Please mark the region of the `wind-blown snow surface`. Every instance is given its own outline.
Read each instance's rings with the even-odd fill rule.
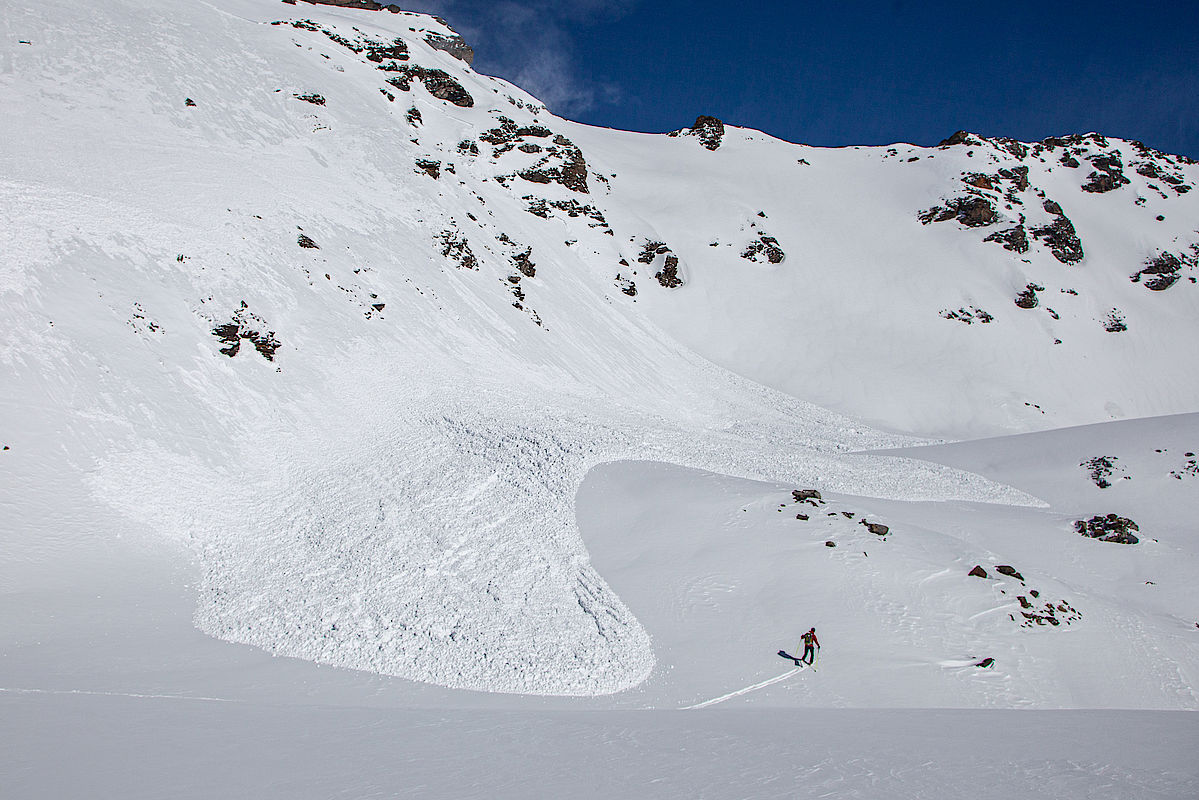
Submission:
[[[909,772],[921,749],[898,746],[861,758],[853,730],[876,723],[896,737],[909,728],[895,718],[831,714],[804,735],[838,737],[804,760],[774,706],[1196,709],[1199,610],[1193,600],[1196,423],[1194,414],[934,447],[926,437],[1008,432],[1194,409],[1199,373],[1188,368],[1196,318],[1194,165],[1129,142],[1078,137],[1037,151],[970,136],[941,148],[815,150],[729,127],[716,151],[691,134],[656,136],[590,129],[551,116],[535,99],[428,44],[454,33],[431,17],[251,0],[2,3],[0,139],[0,510],[0,702],[17,793],[154,793],[189,769],[176,760],[130,789],[84,736],[56,750],[67,717],[97,713],[141,752],[195,726],[197,751],[222,755],[226,730],[254,728],[262,761],[334,737],[346,761],[304,786],[275,779],[292,796],[377,791],[471,795],[429,773],[452,752],[483,750],[466,771],[478,782],[493,775],[514,730],[567,766],[628,763],[622,742],[649,743],[651,758],[619,785],[656,782],[674,795],[764,796],[793,789],[920,796],[956,790],[968,768],[996,778],[994,797],[1052,785],[1054,796],[1193,796],[1195,725],[1190,714],[1035,717],[924,717],[916,727],[929,741],[963,742],[968,728],[994,723],[1007,746],[978,755],[943,747],[928,779]],[[1032,233],[1028,250],[1011,252],[983,235],[1026,223],[1030,232],[1068,213],[1087,255],[1067,265]],[[1097,728],[1143,724],[1173,745],[1151,753],[1152,736],[1114,756],[1043,751],[1066,731],[1098,753]],[[1130,547],[1078,537],[1072,520],[1111,511],[1137,519],[1142,543]],[[538,784],[506,770],[488,796],[560,792],[577,771],[542,773]],[[398,786],[382,755],[362,774],[342,770],[387,746],[413,751],[415,783]],[[815,672],[779,656],[816,623],[826,647]],[[984,199],[997,219],[976,227],[921,210]],[[1079,463],[1115,456],[1114,486],[1099,490]],[[1093,165],[1116,186],[1094,195],[1080,189]],[[597,763],[584,728],[620,745]],[[475,739],[454,707],[489,711]],[[1011,299],[1035,281],[1038,306],[1018,309]],[[790,491],[810,486],[824,499],[797,504]],[[232,769],[226,794],[254,782]],[[1104,330],[1116,308],[1127,330]],[[45,771],[66,757],[80,769]]]

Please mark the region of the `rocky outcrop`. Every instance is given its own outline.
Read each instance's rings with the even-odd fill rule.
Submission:
[[[472,48],[457,34],[449,36],[433,33],[429,33],[424,40],[433,48],[447,53],[453,57],[465,62],[469,65],[473,64],[475,54]]]
[[[1181,278],[1182,260],[1177,256],[1168,252],[1163,252],[1147,260],[1145,266],[1131,277],[1132,282],[1142,282],[1145,287],[1153,291],[1163,291],[1174,285]]]
[[[453,262],[458,268],[472,270],[477,268],[478,260],[471,250],[468,240],[459,231],[449,230],[444,230],[435,237],[435,242],[440,245],[439,249],[442,256]]]
[[[656,264],[661,265],[653,277],[665,288],[676,288],[683,285],[684,281],[679,274],[679,259],[665,243],[658,241],[646,240],[636,260],[641,263],[652,266]]]
[[[1021,224],[1014,227],[992,233],[983,239],[987,242],[996,242],[1002,245],[1004,249],[1018,253],[1028,252],[1030,245],[1025,225]]]
[[[240,307],[232,316],[231,321],[214,327],[211,331],[225,346],[220,349],[221,353],[231,358],[237,355],[240,350],[242,340],[248,340],[258,352],[269,361],[273,361],[280,342],[273,331],[266,330],[264,319],[249,311],[246,301],[242,301]]]
[[[1043,291],[1045,287],[1039,285],[1034,283],[1028,283],[1026,286],[1015,299],[1014,302],[1019,308],[1030,309],[1035,308],[1039,303],[1037,293]]]
[[[673,137],[684,136],[695,136],[705,148],[715,152],[721,145],[725,131],[725,127],[722,121],[712,116],[699,115],[691,128],[686,128],[671,132],[666,135]]]
[[[760,232],[758,238],[748,244],[741,254],[741,258],[760,263],[764,261],[774,265],[780,263],[785,259],[786,255],[774,237]]]
[[[1083,191],[1094,193],[1103,193],[1111,191],[1129,183],[1129,179],[1123,174],[1123,166],[1119,153],[1114,151],[1092,156],[1088,159],[1096,171],[1089,174],[1087,182],[1081,187]]]
[[[1074,522],[1075,531],[1084,536],[1106,542],[1125,544],[1136,544],[1140,541],[1131,531],[1139,531],[1139,526],[1130,519],[1110,513],[1105,516],[1095,516],[1087,520],[1079,520]]]
[[[1031,229],[1031,233],[1033,237],[1044,242],[1050,249],[1051,254],[1063,264],[1076,264],[1084,258],[1083,247],[1072,223],[1057,202],[1046,199],[1043,205],[1044,210],[1055,218],[1050,224]]]
[[[443,70],[426,68],[416,65],[396,65],[394,69],[389,71],[396,74],[386,82],[404,91],[410,91],[412,80],[419,80],[431,95],[460,107],[473,107],[475,101],[460,83]]]
[[[1081,462],[1079,466],[1087,470],[1091,481],[1100,489],[1108,488],[1112,485],[1109,479],[1117,468],[1115,464],[1117,457],[1098,456]]]
[[[919,213],[918,218],[922,224],[947,221],[953,219],[968,227],[978,227],[990,225],[997,221],[998,214],[991,200],[984,196],[973,195],[947,200],[944,206],[935,206]]]
[[[984,568],[979,565],[974,566],[967,575],[971,576],[985,579],[988,578],[988,574]]]

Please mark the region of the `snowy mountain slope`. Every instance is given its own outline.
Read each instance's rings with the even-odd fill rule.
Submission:
[[[993,143],[951,145],[910,162],[881,150],[818,151],[727,128],[715,150],[711,122],[676,138],[589,129],[551,116],[534,98],[455,59],[452,31],[431,17],[242,0],[168,4],[123,0],[97,8],[52,1],[32,10],[6,5],[7,44],[0,84],[12,110],[0,122],[4,345],[4,504],[12,518],[5,585],[34,606],[39,575],[57,574],[80,542],[151,530],[193,550],[200,564],[195,621],[203,632],[279,654],[459,688],[560,695],[613,694],[651,680],[625,703],[695,702],[763,679],[778,657],[744,649],[716,669],[667,683],[656,659],[678,656],[657,611],[630,606],[659,575],[595,569],[588,550],[631,557],[642,544],[605,544],[575,500],[591,468],[610,461],[657,461],[782,487],[815,486],[857,509],[881,509],[922,534],[886,540],[896,559],[864,573],[837,562],[858,596],[829,601],[840,582],[811,583],[802,604],[826,603],[848,621],[867,611],[920,639],[925,672],[897,699],[876,658],[805,697],[805,702],[948,705],[1104,705],[1125,691],[1090,678],[1076,699],[1067,683],[1042,688],[1065,648],[1026,645],[1023,630],[973,618],[1012,604],[944,569],[998,547],[989,540],[1040,502],[1036,485],[1015,489],[952,468],[849,452],[920,445],[794,398],[809,398],[897,429],[946,435],[1193,408],[1194,371],[1178,369],[1195,317],[1186,215],[1196,195],[1162,191],[1136,213],[1170,209],[1159,234],[1115,205],[1148,177],[1094,197],[1032,162],[1028,188],[1015,190],[1032,228],[1053,223],[1037,189],[1067,210],[1089,255],[1065,266],[1037,240],[1021,259],[955,219],[921,224],[918,213],[966,193],[958,173],[985,150],[988,172],[1015,168],[1017,156]],[[1054,288],[1076,288],[1079,305],[1049,324],[1039,308],[996,311],[1032,279]],[[1179,253],[1179,281],[1159,292],[1128,280],[1154,246]],[[723,620],[759,616],[759,641],[788,623],[785,602],[727,606]],[[1018,653],[992,674],[929,662],[971,656],[981,644]],[[1138,703],[1193,708],[1193,693],[1153,673]],[[766,583],[786,582],[794,566],[757,547],[740,554]],[[1056,600],[1083,591],[1042,561],[1037,584]],[[1191,644],[1146,634],[1171,665],[1194,663]],[[1133,611],[1093,626],[1082,657],[1092,658]],[[936,313],[965,303],[990,310],[994,322],[967,325]],[[1109,334],[1093,316],[1119,302],[1129,330]],[[1154,167],[1194,183],[1194,166],[1150,153]],[[1007,504],[976,511],[986,535],[957,530],[977,509],[931,501]],[[1076,391],[1122,369],[1129,380]],[[912,574],[934,578],[929,592],[911,592]],[[848,521],[854,542],[876,536]]]

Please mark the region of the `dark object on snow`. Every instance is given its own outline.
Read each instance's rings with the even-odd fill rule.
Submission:
[[[1130,519],[1118,516],[1112,512],[1104,516],[1095,516],[1087,520],[1079,520],[1074,522],[1074,529],[1081,535],[1103,541],[1124,544],[1137,544],[1140,540],[1131,532],[1139,530],[1139,526]]]
[[[836,547],[836,546],[835,542],[831,541],[826,541],[824,546],[832,548],[832,547]]]
[[[1044,291],[1044,287],[1034,283],[1028,283],[1014,301],[1017,306],[1024,309],[1031,309],[1036,307],[1039,303],[1037,292]]]
[[[474,56],[474,50],[459,36],[446,36],[430,32],[426,37],[426,42],[435,49],[443,51],[456,58],[468,64],[473,64]]]
[[[297,239],[297,243],[301,248],[312,249],[320,249],[318,244],[305,234],[301,233]]]
[[[1102,489],[1109,488],[1112,484],[1106,479],[1113,474],[1115,466],[1114,462],[1118,460],[1116,457],[1098,456],[1080,463],[1079,466],[1089,470],[1089,477],[1095,483],[1097,487]]]
[[[823,500],[820,492],[814,489],[802,489],[800,490],[793,490],[792,495],[795,502],[802,502],[806,500]]]
[[[316,105],[324,106],[326,102],[325,98],[321,95],[316,93],[307,93],[303,94],[294,94],[293,96],[297,99]]]
[[[880,523],[869,522],[864,519],[859,523],[867,527],[867,528],[870,533],[880,536],[886,536],[889,532],[889,527]]]
[[[1168,252],[1163,252],[1155,257],[1148,259],[1145,266],[1131,277],[1132,282],[1140,282],[1142,277],[1147,275],[1152,276],[1145,280],[1143,285],[1153,291],[1163,291],[1169,288],[1179,280],[1182,263],[1178,257]]]
[[[196,103],[190,98],[185,98],[185,107],[196,107]]]
[[[995,570],[1002,574],[1014,578],[1023,582],[1024,580],[1023,576],[1013,567],[1009,565],[996,565]]]
[[[982,578],[988,578],[988,574],[985,569],[980,566],[982,565],[976,565],[967,575]]]
[[[692,127],[670,132],[667,136],[676,137],[682,135],[688,135],[697,137],[705,148],[715,152],[721,144],[725,130],[723,122],[717,118],[705,115],[699,115]]]
[[[985,668],[989,668],[993,666],[995,662],[994,658],[988,657],[980,661],[975,664],[976,667]]]
[[[261,332],[265,325],[264,320],[248,310],[247,304],[243,300],[240,307],[234,314],[230,322],[215,326],[211,331],[225,346],[220,349],[221,353],[231,358],[237,355],[240,349],[242,339],[249,340],[258,352],[269,361],[273,361],[275,353],[281,344],[273,331]]]
[[[809,515],[800,513],[795,516],[797,520],[805,521],[809,521]]]

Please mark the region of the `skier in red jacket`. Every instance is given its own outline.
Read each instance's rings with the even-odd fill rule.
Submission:
[[[810,665],[814,663],[815,655],[820,646],[819,642],[816,636],[815,628],[813,627],[801,637],[804,648],[803,653],[800,660]]]

